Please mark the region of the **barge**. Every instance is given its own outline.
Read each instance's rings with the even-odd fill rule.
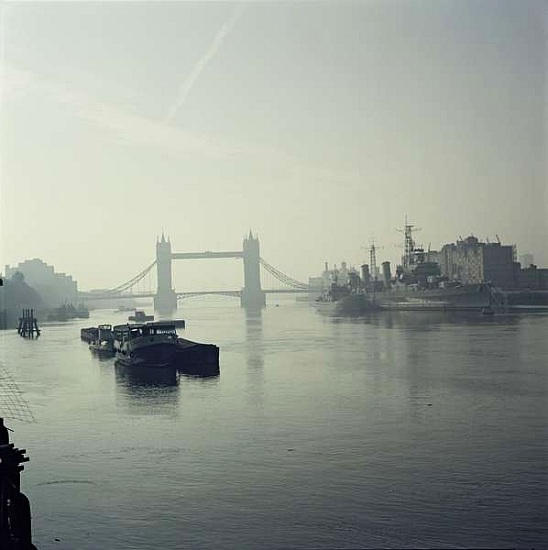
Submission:
[[[86,327],[81,329],[80,334],[81,340],[82,340],[89,343],[96,340],[98,336],[98,327]]]
[[[102,324],[97,327],[97,336],[89,343],[89,350],[98,355],[106,357],[114,355],[114,339],[112,329],[112,325],[108,324]]]
[[[129,316],[128,320],[133,322],[142,323],[152,321],[154,321],[154,315],[147,315],[144,311],[140,310],[135,310],[134,314]]]
[[[219,349],[217,345],[200,343],[178,337],[174,321],[159,321],[146,323],[117,325],[113,329],[114,347],[116,363],[128,367],[149,367],[154,368],[173,367],[190,374],[219,374]]]

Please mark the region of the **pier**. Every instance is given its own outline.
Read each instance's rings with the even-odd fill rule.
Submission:
[[[19,322],[17,331],[20,336],[34,338],[40,336],[40,330],[38,327],[37,320],[34,316],[34,309],[23,309],[23,316],[19,318]]]

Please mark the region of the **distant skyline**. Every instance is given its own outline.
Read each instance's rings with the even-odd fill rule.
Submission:
[[[250,228],[260,236],[262,257],[297,280],[322,272],[324,262],[358,264],[368,261],[368,248],[373,238],[379,247],[377,261],[400,259],[404,216],[419,227],[417,242],[435,249],[466,235],[517,245],[518,256],[532,253],[538,266],[548,266],[547,122],[548,118],[548,8],[542,0],[341,1],[333,2],[1,2],[0,268],[37,257],[77,280],[81,290],[115,286],[129,279],[154,260],[155,242],[164,230],[176,251],[238,250]],[[176,289],[234,288],[241,284],[241,261],[176,263],[174,276]]]

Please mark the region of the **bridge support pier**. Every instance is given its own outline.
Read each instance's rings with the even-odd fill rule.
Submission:
[[[261,290],[252,292],[249,292],[244,288],[241,293],[240,304],[241,302],[241,307],[251,310],[261,309],[266,306],[266,296],[265,292]]]
[[[261,289],[260,276],[260,247],[258,238],[253,236],[251,230],[248,237],[243,240],[243,253],[242,253],[244,268],[244,287],[241,293],[241,306],[248,309],[262,309],[266,304],[266,297],[265,292]]]
[[[156,294],[154,297],[154,309],[160,313],[169,315],[177,310],[177,297],[174,291],[168,292],[170,293]]]

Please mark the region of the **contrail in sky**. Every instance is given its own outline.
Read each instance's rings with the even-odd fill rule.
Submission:
[[[214,56],[222,45],[225,39],[242,15],[244,8],[243,4],[238,4],[229,18],[223,25],[204,54],[194,65],[189,76],[183,83],[180,88],[180,95],[170,108],[163,120],[164,124],[170,124],[178,111],[183,105],[203,70]]]

